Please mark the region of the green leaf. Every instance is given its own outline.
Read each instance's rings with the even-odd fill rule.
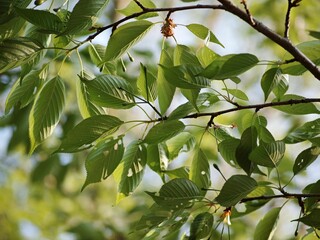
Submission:
[[[6,39],[0,42],[0,73],[6,72],[8,70],[19,66],[27,62],[32,60],[33,58],[37,56],[37,52],[44,48],[38,40],[20,37],[12,39]]]
[[[221,43],[213,33],[212,31],[211,31],[206,27],[200,24],[190,24],[186,26],[194,35],[204,40],[208,38],[209,41],[220,45],[220,46],[224,47]]]
[[[37,95],[29,115],[29,135],[31,143],[30,152],[32,153],[37,146],[44,140],[51,135],[54,129],[58,123],[60,119],[61,114],[65,104],[65,88],[62,79],[58,76],[57,76],[46,83]]]
[[[158,99],[161,115],[165,113],[169,107],[172,101],[175,91],[176,88],[167,81],[165,79],[165,71],[166,70],[159,66],[164,66],[169,67],[173,66],[173,62],[171,58],[164,48],[161,52],[159,63],[157,78],[157,81]]]
[[[105,137],[113,133],[118,130],[118,129],[124,122],[116,117],[108,115],[97,115],[87,118],[82,121],[68,132],[66,138],[63,139],[61,144],[57,152],[74,152],[83,150],[92,146],[92,143],[101,137]]]
[[[45,77],[41,73],[42,69],[37,71],[33,71],[31,72],[22,79],[19,78],[12,87],[7,97],[5,107],[5,113],[7,114],[11,108],[16,107],[20,108],[20,109],[26,106],[33,100],[35,96],[34,94],[38,92],[39,89],[42,85]]]
[[[69,21],[68,20],[65,30],[59,35],[67,35],[78,34],[85,30],[89,30],[95,23],[99,14],[103,11],[107,4],[108,4],[109,0],[79,0],[76,4],[70,16]]]
[[[320,63],[319,50],[320,52],[320,41],[318,40],[313,40],[315,41],[310,41],[301,43],[296,46],[300,51],[304,54],[312,61],[317,65],[319,65]],[[287,64],[283,64],[281,67],[283,73],[292,75],[297,76],[299,76],[308,70],[302,65],[302,64],[296,61]],[[289,60],[293,58],[292,56],[288,56],[284,58]]]
[[[185,126],[182,122],[175,120],[169,121],[171,120],[168,120],[161,122],[151,128],[148,133],[144,140],[145,143],[150,144],[155,144],[163,142],[172,138],[184,130]]]
[[[140,12],[142,11],[141,7],[136,4],[136,2],[132,1],[124,8],[119,10],[116,10],[126,16],[128,16],[138,12]],[[139,1],[144,7],[149,8],[156,8],[156,5],[150,0],[139,0]],[[159,15],[155,12],[150,12],[137,17],[135,18],[139,20],[149,18],[158,16]]]
[[[210,79],[214,79],[221,80],[229,78],[235,77],[247,71],[255,66],[259,61],[257,57],[251,54],[245,53],[241,53],[243,54],[232,54],[219,57],[215,58],[213,62],[205,68],[201,74],[201,75]]]
[[[300,142],[314,138],[320,135],[320,118],[317,119],[309,122],[308,122],[292,131],[285,137],[284,142],[288,144],[291,144]]]
[[[203,194],[204,195],[206,194],[207,190],[210,186],[211,185],[210,174],[210,168],[208,159],[202,150],[199,148],[195,153],[195,154],[192,161],[189,177],[190,175],[190,180],[194,182],[199,188]]]
[[[173,137],[166,142],[168,154],[169,159],[172,160],[178,157],[179,153],[183,152],[187,152],[191,150],[195,146],[196,142],[195,136],[187,132],[182,132],[177,135]]]
[[[119,165],[121,172],[121,177],[118,189],[119,194],[123,196],[127,196],[133,192],[140,183],[142,179],[144,172],[145,164],[146,166],[147,157],[146,153],[147,153],[146,149],[144,145],[140,145],[140,141],[133,141],[127,146],[121,165]]]
[[[228,92],[228,94],[230,94],[239,99],[246,101],[250,100],[249,99],[246,94],[242,91],[238,89],[233,89],[227,88],[229,89],[224,88],[222,89]]]
[[[216,54],[216,53],[206,46],[203,46],[197,51],[196,55],[199,61],[203,67],[206,67],[214,61],[219,55]]]
[[[242,217],[257,210],[262,207],[271,200],[269,199],[260,199],[262,200],[248,201],[242,204],[246,205],[245,206],[244,211],[239,211],[235,208],[233,208],[232,213],[232,217],[235,218]],[[248,198],[264,196],[269,196],[274,195],[274,193],[271,187],[264,185],[260,185],[260,183],[259,182],[259,186],[249,194],[247,196]]]
[[[188,65],[201,66],[199,61],[195,54],[193,52],[188,46],[178,44],[174,49],[173,58],[174,66],[184,65]]]
[[[261,142],[261,144],[250,153],[249,158],[252,161],[259,165],[272,168],[276,167],[281,162],[279,161],[283,158],[285,151],[285,143],[282,141],[274,141],[276,142],[266,143]]]
[[[194,201],[202,199],[203,197],[197,185],[190,180],[182,178],[176,178],[171,180],[163,185],[160,190],[158,194],[150,192],[147,192],[154,200],[157,204],[163,206],[167,206],[168,208],[177,210],[179,209],[188,207],[193,204]]]
[[[163,148],[161,144],[149,144],[147,147],[147,163],[150,168],[161,176],[163,175],[162,172],[167,168],[168,162],[166,155]]]
[[[123,156],[124,148],[122,139],[108,139],[100,142],[91,150],[86,159],[85,164],[87,175],[86,179],[81,191],[83,191],[86,186],[92,183],[96,183],[109,177],[114,171],[119,164]]]
[[[182,65],[171,67],[166,67],[162,65],[160,65],[163,71],[166,82],[167,81],[172,85],[179,88],[186,89],[195,89],[197,90],[201,88],[205,88],[210,86],[210,83],[208,79],[204,77],[200,76],[196,76],[201,70],[202,69],[193,65]]]
[[[213,228],[213,222],[214,220],[213,215],[207,212],[204,212],[197,215],[191,224],[190,229],[190,235],[189,239],[191,240],[200,239],[207,239],[209,236]]]
[[[221,205],[225,207],[229,207],[233,206],[243,199],[258,186],[256,181],[252,178],[248,176],[244,175],[234,175],[226,181],[221,190],[219,194],[216,198],[215,200]]]
[[[313,114],[319,114],[320,112],[317,108],[313,103],[301,103],[299,104],[291,104],[280,106],[275,106],[274,108],[283,112],[290,114],[298,115]],[[297,100],[302,100],[305,98],[302,96],[292,94],[288,94],[286,95],[285,95],[280,98],[273,100],[272,102],[284,101]]]
[[[86,86],[83,82],[84,81],[78,81],[76,82],[77,100],[79,109],[82,117],[85,118],[86,118],[97,115],[106,114],[107,112],[107,110],[97,105],[92,101],[88,92]]]
[[[34,25],[38,27],[43,31],[47,33],[52,33],[57,34],[63,30],[64,26],[63,22],[62,22],[58,16],[54,14],[49,12],[50,11],[31,9],[25,9],[15,8],[16,12],[23,18]]]
[[[189,179],[189,168],[187,167],[179,167],[181,168],[177,168],[163,171],[170,179],[181,178]]]
[[[236,160],[239,166],[249,175],[252,173],[255,167],[255,164],[250,160],[249,156],[250,154],[257,145],[257,131],[255,127],[248,127],[243,133],[241,137],[240,143],[236,149]]]
[[[225,161],[231,165],[231,166],[235,166],[237,162],[236,161],[236,150],[238,147],[240,143],[240,140],[235,138],[229,138],[220,142],[218,145],[219,152]]]
[[[265,97],[265,101],[266,101],[271,92],[274,91],[275,95],[279,98],[283,96],[288,89],[288,79],[287,75],[283,74],[281,68],[279,68],[275,67],[270,69],[263,74],[261,81],[261,86],[263,90]]]
[[[313,209],[311,213],[293,221],[299,221],[307,225],[315,228],[320,229],[320,220],[319,216],[320,212],[320,209],[316,208],[314,209]]]
[[[298,174],[299,173],[305,169],[312,163],[317,159],[320,153],[320,147],[314,146],[304,150],[298,155],[296,159],[293,167],[293,171],[294,175]]]
[[[87,91],[90,96],[90,98],[93,102],[99,106],[104,107],[120,109],[127,109],[133,107],[135,104],[134,99],[131,93],[134,92],[133,88],[123,78],[116,76],[106,74],[108,75],[101,75],[91,80],[88,80],[84,78],[81,78],[82,81],[86,86]]]
[[[0,41],[3,41],[4,39],[13,38],[17,37],[17,36],[22,28],[25,24],[26,21],[23,19],[19,17],[16,17],[12,19],[4,24],[1,24],[0,27]]]
[[[318,199],[320,198],[316,197],[309,197],[305,199],[304,204],[305,208],[305,212],[310,212],[312,209],[317,207]],[[303,191],[303,193],[316,194],[318,194],[320,191],[320,180],[319,180],[315,183],[309,184]]]
[[[141,62],[140,64],[140,75],[137,80],[137,85],[140,91],[141,91],[141,95],[149,102],[154,102],[157,96],[156,79],[147,69]]]
[[[311,30],[309,30],[309,35],[317,39],[320,39],[320,32]]]
[[[255,230],[254,235],[254,240],[267,240],[272,239],[274,234],[277,223],[281,209],[279,206],[278,208],[274,208],[269,211],[264,217],[264,218],[260,220]]]
[[[110,38],[107,46],[104,60],[109,61],[117,59],[131,47],[139,41],[150,29],[153,24],[153,23],[150,22],[145,20],[139,20],[141,21],[136,21],[127,23],[121,26],[114,31]]]

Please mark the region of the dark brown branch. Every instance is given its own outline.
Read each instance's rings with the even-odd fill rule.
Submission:
[[[292,99],[287,101],[275,102],[266,103],[260,104],[246,105],[244,106],[240,105],[237,107],[224,110],[215,112],[207,113],[197,113],[189,115],[183,118],[196,118],[204,116],[211,116],[213,122],[213,118],[217,117],[217,116],[241,110],[248,109],[254,109],[257,111],[256,112],[264,108],[270,107],[281,106],[298,104],[311,103],[320,102],[320,98],[305,98],[303,99]]]
[[[320,71],[316,65],[305,55],[297,48],[286,38],[279,35],[262,23],[255,19],[253,19],[255,23],[253,26],[250,18],[247,13],[236,6],[228,0],[217,0],[224,6],[224,10],[231,13],[240,18],[251,26],[256,30],[264,35],[287,51],[299,62],[307,69],[312,73],[314,77],[320,80]],[[294,1],[295,4],[297,4],[302,0]]]
[[[305,198],[319,198],[320,200],[320,194],[309,194],[291,193],[285,193],[287,194],[269,195],[265,195],[254,197],[248,197],[241,200],[240,203],[241,203],[258,200],[268,200],[278,198],[294,198],[298,199]]]

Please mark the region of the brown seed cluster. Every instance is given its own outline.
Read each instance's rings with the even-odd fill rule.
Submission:
[[[161,28],[161,32],[163,36],[167,38],[173,36],[174,34],[174,29],[176,26],[171,18],[167,18],[163,24],[163,26]]]

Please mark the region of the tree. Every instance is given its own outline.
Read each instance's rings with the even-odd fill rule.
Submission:
[[[320,128],[318,91],[313,97],[312,89],[318,88],[320,56],[320,33],[315,30],[309,31],[308,40],[294,44],[289,35],[298,31],[290,23],[294,10],[302,10],[315,3],[298,0],[287,0],[287,9],[282,11],[283,23],[277,23],[277,30],[270,29],[265,23],[255,18],[252,10],[269,3],[252,3],[248,1],[217,0],[215,4],[204,4],[200,1],[188,0],[162,6],[150,0],[132,0],[115,15],[115,8],[119,1],[97,0],[68,1],[56,3],[52,1],[13,1],[1,2],[0,67],[2,87],[1,97],[6,99],[1,126],[14,129],[9,141],[8,154],[19,152],[19,157],[35,160],[30,175],[31,183],[48,182],[48,176],[54,177],[54,186],[67,196],[64,185],[70,172],[86,170],[80,194],[88,194],[94,183],[112,181],[117,185],[116,201],[120,204],[127,199],[140,198],[153,203],[147,207],[144,203],[138,218],[130,228],[127,238],[160,239],[214,239],[219,236],[239,237],[258,239],[272,239],[279,216],[285,216],[284,208],[289,205],[294,207],[297,216],[280,222],[285,225],[295,221],[297,228],[290,234],[304,236],[306,240],[319,236],[319,179],[311,177],[312,182],[304,181],[301,186],[295,179],[304,174],[309,165],[315,164],[320,151]],[[263,60],[251,52],[231,53],[222,56],[215,47],[223,48],[224,44],[208,25],[196,23],[192,19],[184,26],[175,21],[175,14],[209,10],[213,12],[223,11],[243,22],[257,35],[261,34],[272,43],[268,51],[273,60]],[[96,239],[103,239],[108,235],[85,222],[67,230],[82,236],[78,239],[87,239],[89,234]],[[158,190],[140,192],[136,190],[147,174],[157,174],[162,183]],[[201,41],[201,46],[180,44],[174,33],[183,27]],[[298,82],[311,81],[309,88],[290,93],[291,78]],[[155,33],[150,41],[159,51],[150,51],[143,40],[151,31]],[[256,224],[254,228],[244,231],[240,229],[251,216]],[[126,235],[112,226],[107,226],[114,238]],[[278,132],[270,131],[270,120],[276,127],[286,128]],[[258,92],[263,98],[249,95],[250,84],[254,84],[253,94]],[[13,229],[18,226],[7,224],[8,237]],[[277,53],[285,56],[278,61]],[[278,29],[281,25],[284,30],[281,34]],[[81,166],[81,159],[85,160],[85,166]],[[95,202],[96,198],[91,195],[90,200]]]

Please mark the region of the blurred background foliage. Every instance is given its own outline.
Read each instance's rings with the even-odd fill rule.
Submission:
[[[67,108],[60,124],[52,137],[45,141],[32,156],[28,155],[29,146],[28,129],[28,107],[4,115],[4,104],[9,89],[18,78],[18,71],[13,70],[0,75],[0,233],[0,240],[37,239],[59,239],[63,240],[108,239],[139,239],[139,233],[131,234],[135,224],[153,202],[143,191],[157,190],[160,182],[159,178],[153,174],[147,174],[138,192],[116,204],[116,185],[112,177],[100,184],[93,184],[80,193],[85,177],[84,163],[85,153],[67,154],[51,154],[59,144],[59,139],[81,119],[76,103],[75,82],[79,70],[77,61],[71,56],[62,69],[69,91]],[[201,23],[211,28],[226,48],[211,46],[218,53],[250,52],[267,60],[283,59],[284,51],[229,13],[218,11],[194,10],[176,13],[172,15],[177,24]],[[320,9],[319,0],[304,0],[300,7],[293,9],[290,36],[295,44],[312,39],[307,30],[319,30],[318,16]],[[117,71],[133,81],[138,76],[139,62],[151,63],[155,66],[160,53],[162,38],[159,25],[156,34],[150,33],[131,53],[138,60],[131,64],[128,59],[124,59],[127,71],[123,72],[120,66],[116,66]],[[279,33],[284,32],[284,18],[287,6],[287,0],[263,0],[259,1],[247,1],[252,15]],[[264,114],[268,119],[272,133],[278,137],[300,122],[301,118],[283,115],[281,123],[272,121],[277,118],[265,109]],[[259,211],[243,219],[233,221],[231,233],[232,239],[246,239],[251,230],[248,226],[256,224]],[[260,77],[266,66],[261,66],[260,70],[245,75],[243,83],[248,91],[248,95],[258,102],[263,100],[263,93],[256,95]],[[107,25],[122,16],[113,9],[120,9],[126,6],[131,0],[112,0],[98,24]],[[234,124],[243,129],[251,120],[252,114],[244,111],[238,114],[236,121],[233,114],[217,118],[218,122]],[[309,95],[304,91],[310,91],[310,95],[320,91],[316,88],[310,88],[310,75],[306,75],[291,85],[292,91],[304,92],[304,96]],[[203,43],[183,31],[183,27],[177,26],[175,35],[178,43],[192,45],[195,49]],[[219,162],[216,145],[212,140],[203,142],[204,151],[209,158]],[[177,0],[153,0],[158,7],[167,7],[185,4]],[[280,167],[284,173],[292,166],[291,153],[289,148],[286,159]],[[293,236],[293,231],[288,232],[280,226],[276,239],[284,239],[284,236]],[[83,47],[82,54],[91,71],[97,71],[90,63],[90,59]],[[101,44],[106,45],[109,32],[96,39]],[[62,59],[57,59],[51,68],[59,67]],[[167,39],[166,45],[174,47],[175,42],[171,39]],[[213,181],[223,181],[218,174],[214,174]],[[231,175],[227,167],[221,167],[227,176]],[[216,1],[198,1],[198,3],[212,4]],[[55,0],[53,6],[60,6],[63,2]],[[192,157],[187,154],[180,164]],[[47,8],[51,1],[47,1],[41,8]],[[291,187],[299,186],[299,178]],[[215,236],[220,237],[219,228]],[[123,119],[127,117],[122,111]],[[239,5],[239,1],[233,1]],[[34,7],[33,3],[28,7]]]

